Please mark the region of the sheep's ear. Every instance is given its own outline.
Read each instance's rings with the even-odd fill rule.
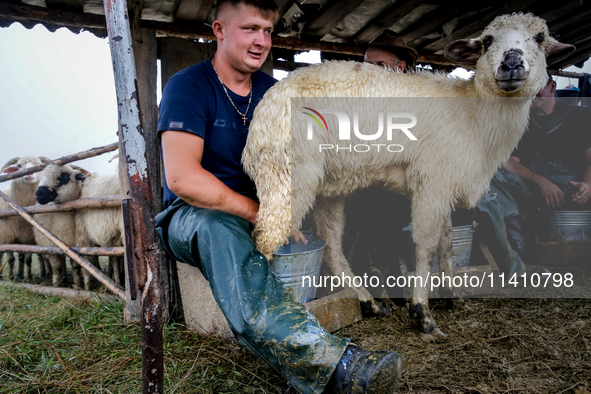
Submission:
[[[4,171],[10,166],[11,166],[16,163],[17,163],[20,158],[21,157],[17,157],[10,159],[8,162],[3,165],[1,170],[2,170],[3,174],[5,172],[7,173],[9,172],[13,172],[16,170],[8,171]]]
[[[93,175],[90,172],[76,165],[71,164],[70,166],[74,169],[80,171],[83,175],[83,176],[87,177]]]
[[[18,171],[18,166],[14,165],[12,165],[3,169],[2,173],[12,173]]]
[[[475,39],[463,39],[461,40],[457,40],[447,45],[445,52],[445,56],[450,59],[462,63],[474,63],[480,58],[481,54],[482,45],[480,41]]]
[[[50,158],[42,156],[39,156],[39,160],[40,159],[42,163],[51,162],[52,160]]]
[[[571,53],[577,49],[574,45],[566,44],[561,43],[551,37],[547,39],[546,48],[545,46],[546,57],[554,57],[556,58],[564,56]]]

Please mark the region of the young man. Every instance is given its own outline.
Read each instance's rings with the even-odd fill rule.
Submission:
[[[268,262],[256,249],[250,235],[259,207],[254,184],[243,171],[240,160],[255,107],[275,80],[259,71],[271,47],[271,34],[278,7],[270,0],[222,0],[218,3],[216,19],[212,27],[217,39],[217,52],[213,58],[177,73],[166,84],[160,106],[159,131],[161,135],[165,175],[164,198],[166,210],[157,216],[157,232],[164,248],[172,258],[199,268],[209,282],[215,299],[239,342],[282,374],[292,386],[302,393],[349,392],[355,387],[364,392],[386,393],[392,391],[401,367],[400,355],[384,351],[368,352],[348,344],[349,340],[333,336],[324,330],[302,305],[294,301],[271,271]]]

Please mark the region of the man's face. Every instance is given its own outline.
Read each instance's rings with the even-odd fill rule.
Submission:
[[[367,63],[371,63],[386,69],[398,70],[402,73],[406,67],[406,62],[402,61],[397,55],[391,52],[381,48],[377,47],[370,47],[365,51],[364,61]]]
[[[548,113],[547,111],[551,105],[554,100],[554,94],[556,90],[556,83],[553,81],[549,81],[544,88],[539,91],[532,102],[531,106],[531,110],[537,113],[541,114]]]
[[[266,59],[271,47],[271,34],[273,30],[273,21],[271,17],[265,18],[257,8],[240,3],[238,7],[228,6],[220,12],[219,19],[221,23],[221,35],[216,34],[218,37],[218,50],[224,51],[224,57],[234,69],[244,73],[251,73],[259,69]]]

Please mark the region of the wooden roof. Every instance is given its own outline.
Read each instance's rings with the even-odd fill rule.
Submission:
[[[549,2],[545,0],[516,0],[511,2],[496,0],[471,1],[465,0],[454,2],[439,0],[304,0],[300,1],[278,0],[281,17],[276,28],[273,42],[275,58],[285,58],[292,61],[293,52],[313,49],[320,50],[328,57],[359,56],[363,53],[356,43],[369,43],[387,29],[402,35],[409,46],[415,48],[419,54],[419,64],[454,65],[442,55],[444,47],[453,40],[478,36],[484,27],[497,15],[521,11],[530,12],[545,19],[552,34],[562,42],[577,45],[577,50],[565,58],[549,60],[549,68],[560,69],[586,60],[591,54],[591,0],[565,0],[561,2]],[[5,27],[16,21],[29,28],[40,22],[51,30],[64,26],[75,32],[89,30],[98,36],[106,36],[103,4],[102,0],[0,0],[0,26]],[[132,27],[154,28],[159,36],[214,39],[210,26],[213,21],[215,0],[127,0]]]

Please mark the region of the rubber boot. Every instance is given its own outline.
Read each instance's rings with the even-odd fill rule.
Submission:
[[[327,394],[381,394],[394,393],[397,380],[400,374],[402,364],[400,355],[397,353],[383,350],[377,351],[367,351],[353,345],[349,345],[343,354],[324,392]]]

